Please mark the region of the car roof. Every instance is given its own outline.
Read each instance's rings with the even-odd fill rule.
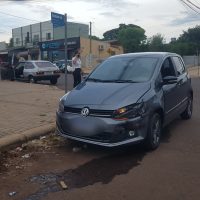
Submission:
[[[20,61],[20,63],[34,62],[36,63],[39,62],[49,62],[51,61],[41,60],[28,60],[26,61]]]
[[[128,57],[126,58],[131,57],[140,57],[145,56],[143,57],[147,57],[151,56],[149,57],[161,58],[167,56],[179,56],[178,54],[167,52],[141,52],[137,53],[131,53],[116,55],[109,58],[124,58]]]

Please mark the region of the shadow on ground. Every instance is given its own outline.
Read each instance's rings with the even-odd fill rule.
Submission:
[[[142,145],[135,145],[133,146],[129,146],[121,148],[110,149],[91,146],[85,151],[92,151],[97,154],[103,151],[105,154],[105,156],[94,159],[82,165],[81,165],[74,169],[70,169],[63,172],[55,174],[55,173],[42,174],[30,177],[27,181],[32,183],[36,183],[40,185],[40,189],[36,193],[29,196],[24,200],[39,200],[46,196],[49,193],[61,191],[62,189],[59,184],[60,181],[64,181],[68,187],[68,191],[73,189],[86,187],[93,184],[98,183],[107,184],[111,182],[115,177],[119,175],[126,174],[132,169],[140,165],[143,159],[148,152],[144,149]],[[161,143],[169,142],[171,134],[170,131],[170,127],[166,127],[163,131],[163,135],[162,138]],[[62,151],[64,148],[68,149],[69,147],[62,147]],[[171,125],[172,127],[176,122]]]

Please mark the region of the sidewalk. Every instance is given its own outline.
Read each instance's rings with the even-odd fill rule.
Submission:
[[[55,124],[55,113],[58,106],[59,98],[64,95],[64,91],[59,89],[55,86],[46,85],[32,84],[20,82],[0,81],[0,140],[8,136],[13,136],[18,134],[22,134],[27,131],[35,128],[42,127],[50,125]]]

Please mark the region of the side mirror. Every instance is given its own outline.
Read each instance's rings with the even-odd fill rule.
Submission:
[[[83,80],[87,79],[88,75],[85,74],[81,77],[83,77]]]
[[[163,85],[165,85],[177,83],[177,77],[173,76],[167,76],[163,78]]]

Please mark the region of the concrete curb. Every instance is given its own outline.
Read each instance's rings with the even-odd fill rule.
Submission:
[[[25,131],[21,133],[14,134],[0,139],[0,151],[3,151],[8,149],[12,146],[14,145],[21,144],[28,141],[39,137],[43,135],[45,135],[51,132],[54,132],[55,130],[55,123],[51,124],[50,124],[35,128]]]

